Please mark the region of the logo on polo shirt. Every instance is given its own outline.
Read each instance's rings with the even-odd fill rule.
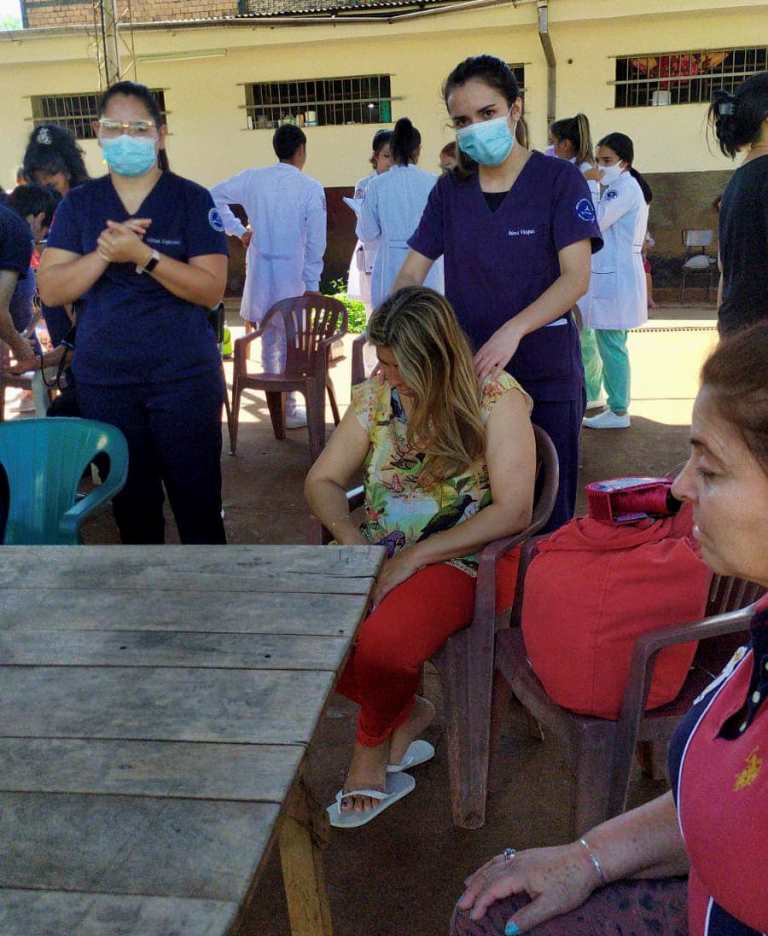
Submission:
[[[619,193],[615,190],[611,189],[606,193],[605,198],[608,200],[612,200],[617,198]]]
[[[209,223],[212,229],[218,232],[224,232],[225,228],[223,219],[219,211],[215,207],[210,209],[208,216]]]
[[[737,792],[750,786],[755,782],[759,775],[763,765],[763,759],[758,755],[759,748],[756,746],[746,759],[746,764],[744,768],[736,777],[733,790]]]
[[[582,198],[576,205],[575,210],[577,217],[586,222],[592,222],[596,220],[596,213],[591,199],[587,198]]]

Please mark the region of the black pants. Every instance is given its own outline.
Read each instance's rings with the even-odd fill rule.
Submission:
[[[129,471],[126,485],[113,501],[114,513],[123,544],[159,544],[165,541],[163,484],[166,488],[182,544],[224,544],[226,540],[221,514],[221,411],[223,403],[223,378],[220,370],[201,375],[163,383],[107,386],[77,382],[77,392],[81,415],[117,426],[126,435],[129,451]]]
[[[573,517],[578,489],[580,438],[585,402],[583,398],[577,401],[545,401],[535,400],[530,420],[549,434],[557,451],[559,462],[559,487],[552,516],[542,532],[551,532],[561,526]]]

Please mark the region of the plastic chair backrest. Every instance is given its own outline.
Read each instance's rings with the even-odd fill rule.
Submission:
[[[684,229],[683,232],[683,238],[684,246],[688,248],[704,248],[712,244],[714,234],[713,229],[705,230]]]
[[[279,301],[272,307],[262,323],[263,330],[272,319],[277,319],[285,333],[287,350],[284,377],[288,379],[299,379],[316,374],[319,366],[325,367],[327,348],[330,340],[342,337],[348,331],[348,311],[341,301],[318,293]]]
[[[96,421],[74,418],[46,418],[13,421],[0,424],[0,466],[5,472],[9,489],[9,502],[3,542],[7,545],[65,545],[79,543],[79,525],[96,507],[114,497],[126,483],[128,468],[128,447],[124,436],[116,427]],[[109,458],[109,472],[103,482],[81,500],[76,501],[78,486],[84,471],[95,457],[103,454]]]

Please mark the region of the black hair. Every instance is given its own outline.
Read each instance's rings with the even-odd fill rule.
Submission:
[[[44,173],[48,175],[63,174],[68,180],[70,187],[74,187],[88,181],[89,177],[84,161],[84,152],[69,129],[55,124],[43,124],[36,127],[31,134],[23,158],[23,175],[29,182],[35,182],[35,173]]]
[[[762,125],[768,116],[768,72],[762,72],[751,77],[741,84],[733,95],[723,89],[715,90],[708,114],[708,123],[710,130],[714,130],[721,152],[733,159],[741,149],[757,142],[760,138]]]
[[[421,135],[418,129],[414,126],[409,118],[403,117],[396,122],[390,142],[392,160],[395,165],[405,166],[416,161],[417,153],[422,141]]]
[[[8,207],[12,208],[20,217],[25,218],[29,216],[44,213],[43,226],[50,227],[55,209],[61,198],[60,194],[51,187],[46,187],[35,184],[19,185],[8,195],[7,201]]]
[[[448,99],[453,90],[472,80],[480,81],[502,94],[510,108],[522,95],[518,82],[512,70],[506,62],[490,54],[484,54],[467,58],[454,68],[444,82],[442,92],[446,108],[448,104]],[[458,165],[455,171],[464,176],[477,169],[477,164],[466,156],[458,146]],[[522,115],[517,124],[515,135],[518,143],[527,149],[528,143],[528,128]]]
[[[372,142],[372,155],[369,161],[373,169],[377,170],[377,158],[383,147],[391,143],[392,131],[385,129],[379,129],[374,135]]]
[[[634,155],[634,147],[632,139],[625,134],[618,132],[613,132],[600,139],[597,146],[605,146],[609,148],[624,162],[628,165],[630,173],[636,180],[640,186],[646,203],[651,204],[653,197],[653,193],[651,187],[642,175],[633,167]]]
[[[111,100],[116,96],[136,97],[143,104],[158,130],[166,125],[166,119],[153,92],[143,84],[126,80],[115,83],[105,92],[100,101],[99,108],[99,115],[103,116]],[[161,148],[158,153],[158,167],[163,171],[170,171],[170,165],[165,148]]]
[[[561,119],[552,123],[550,130],[553,137],[558,141],[570,141],[573,147],[577,165],[587,162],[594,163],[593,147],[589,122],[585,114],[579,113],[573,117]]]
[[[392,131],[387,129],[378,129],[374,135],[372,143],[372,148],[373,152],[378,154],[383,147],[391,143]]]
[[[278,127],[273,136],[273,148],[279,160],[289,160],[293,158],[298,150],[302,145],[306,145],[306,135],[298,126],[288,124]]]

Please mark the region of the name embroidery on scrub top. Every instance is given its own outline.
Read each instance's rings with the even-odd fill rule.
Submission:
[[[533,236],[537,233],[535,228],[526,228],[524,229],[508,230],[508,237],[529,236]]]

